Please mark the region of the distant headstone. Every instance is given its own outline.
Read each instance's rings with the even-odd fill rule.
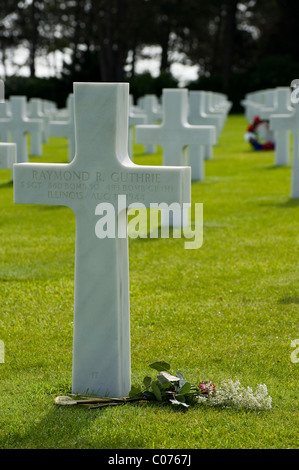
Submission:
[[[220,121],[220,132],[222,131],[226,118],[226,114],[222,111],[217,110],[213,106],[213,93],[211,92],[205,91],[204,94],[204,111],[206,115],[214,117],[218,117]],[[213,157],[213,147],[211,146],[205,146],[204,151],[204,156],[205,160],[211,160]]]
[[[291,198],[299,198],[299,102],[293,104],[294,108],[292,114],[286,115],[274,115],[270,117],[270,126],[274,131],[279,130],[279,131],[286,130],[291,131],[293,135],[293,159],[292,166],[291,189]]]
[[[267,118],[266,115],[267,115],[269,110],[274,108],[276,106],[277,94],[276,89],[268,89],[264,91],[264,105],[260,106],[259,111],[259,117],[261,118],[262,114],[266,117],[264,119],[267,120],[269,119],[269,115]],[[262,125],[257,128],[257,132],[259,137],[259,139],[263,140],[266,142],[273,142],[274,140],[274,135],[272,129],[271,131],[268,125]]]
[[[162,117],[162,113],[158,105],[158,101],[156,95],[146,94],[148,95],[143,96],[139,101],[140,106],[146,114],[146,124],[151,125],[156,124],[160,121]],[[145,147],[145,154],[152,154],[156,153],[156,146],[152,143],[147,143]]]
[[[204,160],[211,159],[213,152],[213,145],[215,145],[222,129],[222,115],[218,114],[207,114],[205,110],[205,92],[201,91],[189,91],[189,114],[188,119],[191,125],[214,126],[216,135],[213,144],[202,145],[199,147],[192,145],[189,146],[189,162],[192,168],[192,179],[197,180],[204,179]],[[195,167],[193,162],[197,161],[200,162],[202,169],[200,170]],[[199,151],[201,156],[198,160],[198,153]]]
[[[0,103],[5,101],[5,92],[4,81],[2,80],[0,80]]]
[[[222,126],[222,115],[216,113],[212,114],[208,114],[205,109],[205,93],[207,92],[201,91],[189,91],[189,108],[188,121],[193,125],[208,125],[215,126],[216,130],[216,138],[218,138],[221,132]]]
[[[205,109],[207,114],[216,115],[220,116],[221,120],[221,121],[222,128],[225,122],[227,116],[227,112],[223,109],[218,107],[218,108],[215,107],[213,98],[214,94],[213,92],[207,91],[206,93],[205,91],[206,102]]]
[[[2,120],[5,119],[7,119],[6,120],[10,118],[10,108],[8,100],[3,102],[0,102],[0,140],[4,142],[9,142],[10,136],[8,129],[6,130],[2,125]]]
[[[29,119],[26,114],[27,113],[26,106],[26,97],[22,96],[10,96],[10,108],[11,114],[9,117],[0,119],[0,125],[6,133],[10,133],[12,142],[17,143],[17,162],[26,162],[28,159],[27,142],[27,138],[26,134],[31,134],[31,139],[36,140],[41,139],[43,123],[41,119]]]
[[[12,170],[13,168],[13,164],[16,163],[16,156],[17,148],[15,143],[0,143],[0,168],[3,169],[8,169]]]
[[[49,117],[50,121],[51,121],[55,120],[57,113],[57,104],[50,100],[43,99],[42,102],[42,111],[45,115]]]
[[[8,138],[8,133],[3,130],[0,122],[0,138],[3,142],[0,143],[0,168],[4,170],[12,170],[14,164],[17,160],[17,148],[16,144],[7,142]],[[8,108],[7,101],[5,101],[5,89],[3,80],[0,80],[0,118],[8,118],[9,114],[8,113]]]
[[[68,95],[68,103],[69,116],[68,120],[54,121],[49,121],[49,136],[58,137],[63,137],[68,139],[68,158],[70,162],[75,156],[75,140],[74,117],[74,107],[73,94]]]
[[[48,140],[49,127],[50,117],[46,115],[43,111],[42,99],[38,98],[31,98],[29,101],[28,106],[28,110],[27,114],[29,118],[36,119],[40,119],[44,122],[43,123],[42,142],[47,142]],[[39,155],[37,152],[37,154],[32,152],[33,155]]]
[[[192,145],[196,146],[197,154],[190,163],[192,179],[203,179],[203,168],[202,155],[200,151],[200,146],[206,146],[216,144],[216,131],[214,126],[190,125],[188,122],[188,89],[163,89],[162,101],[163,119],[161,125],[140,125],[136,126],[136,141],[140,143],[147,144],[153,143],[162,146],[163,150],[163,165],[178,165],[176,166],[186,165],[187,161],[186,150],[188,146]]]
[[[130,94],[129,115],[129,155],[132,160],[133,156],[133,152],[134,134],[135,126],[139,124],[144,124],[146,121],[147,117],[145,113],[139,108],[133,105],[133,100],[131,95]]]
[[[293,114],[293,108],[291,107],[290,96],[291,95],[289,87],[278,87],[276,90],[276,99],[273,108],[262,108],[261,113],[261,118],[270,120],[274,116],[276,120],[275,123],[276,129],[272,128],[270,122],[270,129],[274,131],[275,153],[275,166],[285,166],[289,164],[290,158],[290,131],[286,129],[281,128],[279,123],[280,121],[280,115],[284,120],[284,116]]]
[[[251,123],[256,116],[260,116],[260,108],[264,106],[265,106],[265,90],[261,90],[259,91],[251,92],[246,94],[244,99],[241,101],[241,105],[245,108],[245,116],[248,122]]]
[[[222,112],[226,115],[229,113],[232,107],[232,102],[228,100],[226,95],[224,93],[214,92],[213,93],[213,97],[214,107],[216,111],[219,110],[222,114]]]
[[[104,395],[115,397],[126,396],[130,390],[130,347],[129,282],[127,224],[127,210],[135,201],[142,202],[147,207],[152,203],[190,203],[190,168],[144,166],[136,165],[128,158],[128,103],[129,91],[128,84],[74,83],[76,154],[71,163],[65,164],[28,163],[14,165],[14,203],[62,205],[70,207],[76,215],[75,295],[72,393]],[[114,227],[114,235],[110,233],[103,237],[104,220]]]
[[[13,164],[16,163],[17,151],[16,143],[2,142],[0,144],[0,169],[8,169],[13,170]],[[5,100],[5,89],[3,80],[0,80],[0,115],[3,119],[8,117],[8,108],[7,103]],[[8,132],[0,132],[1,140],[8,141]],[[0,129],[2,130],[1,122],[0,124]]]

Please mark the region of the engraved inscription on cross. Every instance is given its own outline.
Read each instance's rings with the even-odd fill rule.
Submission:
[[[73,367],[72,388],[73,393],[104,395],[115,397],[125,396],[130,391],[130,333],[127,219],[127,208],[130,203],[141,202],[147,207],[152,203],[191,203],[191,176],[189,167],[168,167],[140,166],[133,163],[128,157],[128,120],[129,84],[74,83],[76,152],[75,157],[69,164],[25,163],[14,165],[14,203],[62,205],[70,207],[76,215],[75,290],[74,309]],[[99,239],[95,229],[99,219],[98,205],[103,202],[110,202],[115,209],[116,237]],[[125,197],[126,203],[119,207],[118,200]]]
[[[286,130],[291,131],[293,135],[293,158],[292,165],[291,188],[291,198],[299,198],[299,103],[293,103],[294,109],[292,113],[288,115],[274,115],[270,116],[270,128],[274,130],[274,131],[279,130],[279,131]]]

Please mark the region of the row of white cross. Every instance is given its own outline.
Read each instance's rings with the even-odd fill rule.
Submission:
[[[133,157],[133,150],[134,129],[136,129],[136,142],[145,145],[145,154],[156,153],[156,146],[161,145],[163,149],[163,165],[191,165],[192,181],[204,180],[204,160],[212,158],[213,148],[220,134],[231,106],[224,94],[200,91],[189,91],[185,89],[163,89],[162,102],[161,105],[155,95],[147,95],[139,99],[135,107],[131,96],[129,111],[129,140],[128,149],[130,157]],[[64,137],[68,139],[69,161],[73,160],[75,152],[74,111],[73,94],[70,94],[67,101],[67,107],[61,111],[57,110],[53,104],[47,100],[31,99],[28,103],[25,96],[11,96],[9,101],[0,103],[0,139],[4,142],[13,141],[16,145],[16,161],[19,163],[28,161],[27,138],[26,134],[31,134],[31,156],[37,156],[42,155],[42,143],[47,141],[49,136]],[[2,155],[2,165],[0,159],[0,168],[10,167],[14,160],[12,154],[12,146],[9,145],[5,154],[3,146]]]
[[[293,152],[292,165],[291,188],[291,198],[299,198],[299,103],[295,102],[291,103],[291,96],[292,90],[288,87],[278,87],[273,89],[261,90],[247,94],[241,103],[244,107],[246,119],[250,122],[257,116],[264,120],[269,121],[269,129],[274,133],[275,151],[275,166],[285,166],[290,164],[290,132],[293,136]]]
[[[67,101],[67,112],[63,114],[62,111],[57,110],[55,103],[48,100],[43,100],[36,98],[32,98],[28,102],[26,96],[11,96],[9,100],[0,103],[0,138],[2,142],[12,142],[16,144],[16,162],[24,162],[28,161],[27,139],[27,134],[31,135],[31,149],[30,151],[32,156],[42,156],[42,144],[48,141],[49,136],[64,137],[68,139],[69,143],[69,157],[73,158],[75,150],[74,143],[74,125],[73,96],[70,94]]]
[[[74,309],[72,393],[105,395],[115,397],[126,396],[130,390],[130,326],[127,215],[128,207],[140,202],[147,208],[153,203],[178,204],[182,207],[191,203],[191,168],[184,165],[180,150],[191,142],[195,145],[215,143],[216,127],[188,124],[188,90],[167,90],[163,93],[162,114],[162,125],[146,124],[148,131],[154,133],[153,138],[157,144],[163,145],[166,161],[164,166],[151,166],[136,165],[128,156],[129,110],[129,84],[108,84],[74,83],[74,123],[75,147],[74,158],[66,164],[32,163],[26,162],[13,164],[14,202],[21,204],[61,205],[70,207],[76,215],[75,290]],[[122,237],[98,239],[96,230],[97,219],[101,214],[99,207],[103,200],[113,206],[115,233],[123,233]],[[218,124],[217,129],[219,133],[230,105],[226,102],[219,105],[213,116]],[[167,143],[163,134],[163,128],[172,145],[174,140],[181,149],[173,148],[176,166],[171,165]],[[138,132],[142,134],[146,129],[140,125]],[[176,134],[182,134],[182,140],[178,140]],[[208,137],[201,142],[201,134]],[[174,115],[171,120],[168,108]],[[194,137],[195,132],[200,132],[200,136]]]

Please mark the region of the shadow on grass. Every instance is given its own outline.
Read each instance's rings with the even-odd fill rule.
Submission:
[[[5,188],[12,187],[13,185],[13,180],[3,183],[0,184],[0,188]]]
[[[50,411],[46,414],[42,418],[31,425],[24,434],[17,432],[10,436],[10,441],[13,448],[22,449],[67,449],[82,448],[82,444],[80,436],[84,430],[93,426],[93,422],[97,419],[97,414],[90,413],[89,409],[74,410],[66,409],[69,407],[58,407],[54,404]]]
[[[297,199],[289,198],[288,200],[283,203],[277,204],[275,205],[278,207],[283,209],[284,208],[294,208],[299,207],[299,199]]]
[[[263,206],[274,207],[281,209],[290,208],[292,208],[290,209],[299,207],[299,199],[297,199],[289,198],[289,199],[283,202],[279,203],[275,202],[271,203],[262,203],[259,205]]]
[[[153,421],[157,418],[157,413],[162,420],[163,416],[158,412],[163,411],[165,417],[174,415],[187,416],[191,409],[201,410],[201,414],[209,412],[208,408],[197,403],[188,409],[155,402],[146,402],[90,409],[82,406],[58,406],[53,404],[47,413],[40,419],[35,419],[25,433],[17,432],[9,436],[9,448],[22,449],[122,449],[146,449],[151,441],[151,434],[157,430],[149,425],[148,431],[144,433],[140,432],[140,426],[135,417],[139,409],[148,414],[148,418]],[[224,417],[242,416],[257,413],[256,411],[221,407],[221,412]],[[131,408],[135,409],[133,413],[134,419],[128,422],[132,416]],[[219,408],[215,407],[215,414],[219,416]],[[116,426],[116,422],[123,423],[123,426]],[[164,437],[170,439],[170,435]]]
[[[137,448],[147,444],[147,436],[138,436],[137,431],[132,433],[132,426],[130,429],[132,436],[124,430],[119,430],[112,426],[109,428],[108,423],[115,414],[119,417],[120,408],[122,414],[128,412],[127,417],[131,416],[130,408],[147,408],[152,413],[154,417],[158,409],[163,409],[165,413],[176,413],[183,414],[188,413],[188,409],[181,407],[175,407],[169,404],[162,404],[155,402],[146,402],[144,403],[136,403],[90,409],[86,406],[60,406],[53,404],[47,413],[40,419],[35,419],[32,424],[25,433],[19,432],[10,435],[9,440],[10,442],[9,447],[20,449],[86,449],[90,448],[105,449],[126,448]]]
[[[275,170],[287,169],[290,169],[290,165],[269,165],[271,166],[266,166],[261,169],[268,171]]]
[[[282,297],[279,301],[280,304],[288,305],[289,304],[298,304],[299,306],[299,296],[293,296],[295,297],[289,296],[285,296],[287,297]]]

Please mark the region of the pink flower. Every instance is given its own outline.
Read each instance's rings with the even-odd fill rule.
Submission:
[[[211,381],[207,380],[204,380],[200,382],[199,386],[201,393],[205,395],[209,395],[209,394],[214,392],[216,390],[215,386]]]

